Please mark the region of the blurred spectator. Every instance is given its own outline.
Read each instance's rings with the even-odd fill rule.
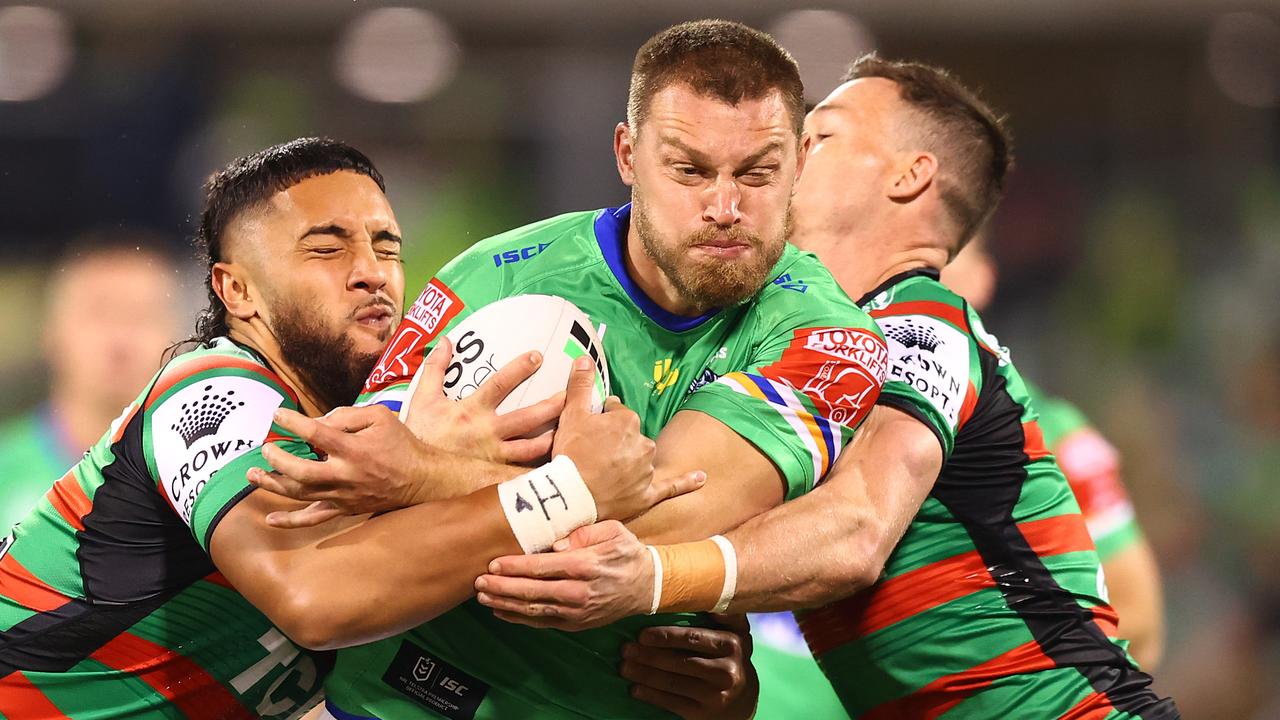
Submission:
[[[159,367],[162,352],[180,336],[184,302],[179,291],[179,268],[164,247],[145,235],[117,232],[86,237],[74,243],[52,267],[42,316],[33,319],[31,337],[40,340],[49,371],[49,396],[40,406],[0,425],[0,536],[22,518],[30,508],[123,411]]]

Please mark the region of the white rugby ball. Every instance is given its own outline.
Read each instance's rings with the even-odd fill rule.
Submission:
[[[556,296],[530,294],[508,297],[482,307],[464,319],[446,334],[453,346],[453,355],[444,377],[444,395],[455,400],[466,398],[502,367],[525,352],[538,351],[543,355],[543,363],[532,376],[515,388],[496,409],[501,414],[535,404],[565,389],[574,359],[583,353],[591,357],[597,370],[592,399],[592,411],[600,412],[609,393],[609,375],[602,345],[588,317],[572,302]],[[405,420],[422,377],[425,362],[413,379],[400,413],[400,420]]]

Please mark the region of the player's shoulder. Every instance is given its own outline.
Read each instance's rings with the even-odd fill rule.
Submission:
[[[509,230],[482,240],[458,256],[441,270],[440,276],[455,281],[472,276],[476,273],[497,273],[502,276],[515,277],[545,269],[551,265],[561,267],[579,260],[588,262],[599,255],[594,239],[594,223],[601,210],[566,213]]]
[[[291,407],[297,407],[297,396],[284,382],[255,352],[226,338],[217,338],[208,344],[178,355],[165,364],[144,394],[142,404],[149,414],[177,399],[185,400],[189,404],[183,414],[204,412],[214,414],[245,406],[254,400],[270,399],[278,406],[282,400]]]
[[[971,309],[962,297],[952,291],[940,282],[938,272],[932,269],[922,268],[899,274],[889,279],[865,295],[859,304],[874,317],[897,315],[929,315],[948,322],[963,331],[968,332]]]
[[[766,326],[786,322],[812,326],[863,328],[878,333],[873,321],[840,287],[827,268],[811,253],[805,252],[787,244],[781,257],[774,267],[769,281],[757,295],[752,310]]]

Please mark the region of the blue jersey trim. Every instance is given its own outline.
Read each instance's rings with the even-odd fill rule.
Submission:
[[[639,309],[649,318],[661,327],[671,332],[683,332],[696,328],[716,315],[718,310],[696,317],[680,316],[661,308],[637,286],[627,272],[624,258],[626,237],[629,226],[631,207],[629,203],[617,208],[608,208],[601,211],[597,217],[594,225],[595,235],[606,263],[622,288]]]
[[[324,703],[326,711],[331,715],[338,720],[379,720],[376,718],[355,715],[344,711],[339,708],[331,701],[326,699]]]
[[[744,373],[774,405],[784,408],[790,408],[767,379],[754,374]],[[826,423],[817,423],[828,452],[828,457],[833,462],[835,458],[835,446],[830,429]],[[815,485],[823,478],[814,478]]]

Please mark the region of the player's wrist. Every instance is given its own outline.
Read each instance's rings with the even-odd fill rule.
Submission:
[[[733,599],[737,583],[737,562],[735,549],[727,538],[718,535],[709,539],[695,542],[667,545],[647,546],[652,561],[653,589],[649,614],[661,612],[725,612]]]
[[[525,554],[548,551],[555,541],[565,537],[578,528],[595,522],[597,518],[596,501],[573,461],[568,456],[558,455],[551,461],[529,472],[498,485],[499,500],[512,531]]]

